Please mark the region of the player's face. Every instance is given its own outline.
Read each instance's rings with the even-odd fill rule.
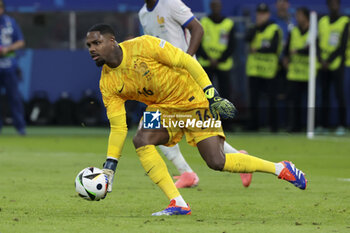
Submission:
[[[101,66],[105,64],[106,60],[109,56],[111,49],[111,44],[113,40],[106,35],[102,35],[99,31],[91,31],[93,32],[88,32],[86,38],[86,44],[89,50],[89,52],[92,58],[95,62],[97,66]]]

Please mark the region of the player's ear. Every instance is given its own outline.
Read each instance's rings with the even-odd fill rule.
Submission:
[[[117,42],[114,36],[111,36],[109,39],[110,43],[111,41],[113,45],[117,43]]]

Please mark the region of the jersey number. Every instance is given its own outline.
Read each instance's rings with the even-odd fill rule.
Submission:
[[[208,115],[208,111],[206,108],[204,111],[203,117],[201,111],[197,110],[199,111],[196,111],[196,115],[198,115],[198,119],[201,121],[206,121],[210,119],[211,117],[212,116]],[[203,129],[205,129],[205,127],[200,128]],[[204,115],[204,120],[203,118]]]
[[[139,89],[138,92],[140,95],[145,95],[145,97],[147,97],[154,94],[152,90],[148,90],[144,87],[141,92]]]

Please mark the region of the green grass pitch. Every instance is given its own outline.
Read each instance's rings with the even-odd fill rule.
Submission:
[[[303,134],[227,134],[227,141],[238,149],[245,149],[253,155],[273,161],[290,160],[306,173],[309,183],[306,191],[302,191],[270,174],[255,173],[250,188],[243,188],[238,174],[215,172],[207,167],[195,148],[188,146],[183,139],[181,145],[182,151],[192,168],[198,173],[200,180],[199,187],[179,191],[192,208],[192,216],[151,217],[151,213],[165,208],[168,204],[166,197],[146,175],[138,159],[131,141],[134,131],[130,131],[123,150],[123,156],[118,166],[113,192],[104,200],[97,202],[89,202],[77,196],[74,186],[74,179],[78,172],[88,166],[101,167],[104,161],[109,129],[98,128],[29,128],[27,137],[17,136],[12,128],[4,128],[0,137],[0,233],[35,232],[156,232],[201,232],[246,232],[350,232],[350,137],[320,137],[308,141]],[[176,168],[166,160],[171,175],[177,175]]]

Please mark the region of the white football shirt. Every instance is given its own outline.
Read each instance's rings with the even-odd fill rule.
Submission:
[[[153,8],[154,9],[148,9],[145,3],[139,12],[139,18],[145,34],[151,35],[165,40],[169,42],[173,45],[181,49],[186,53],[188,48],[190,39],[190,35],[189,30],[185,28],[194,18],[194,16],[189,7],[188,7],[180,0],[158,0]]]

